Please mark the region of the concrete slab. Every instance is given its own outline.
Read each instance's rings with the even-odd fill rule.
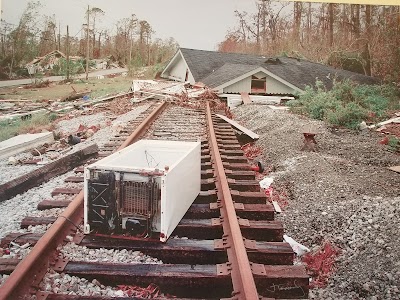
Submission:
[[[43,132],[45,133],[31,134],[23,134],[9,139],[0,143],[0,159],[7,158],[11,156],[37,147],[46,143],[50,143],[54,142],[54,137],[52,132]]]

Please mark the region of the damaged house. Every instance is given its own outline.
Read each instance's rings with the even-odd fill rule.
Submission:
[[[200,82],[220,93],[231,93],[276,94],[292,94],[303,91],[306,85],[315,86],[316,79],[322,81],[327,88],[331,88],[335,79],[339,80],[350,79],[358,83],[365,84],[374,84],[378,82],[375,78],[309,61],[302,59],[286,57],[268,57],[260,55],[256,55],[232,53],[223,53],[219,52],[180,48],[162,72],[161,77],[172,80],[194,84]]]
[[[55,67],[54,66],[59,64],[59,60],[62,58],[66,59],[66,55],[60,51],[56,50],[53,51],[41,57],[38,57],[33,60],[26,65],[26,66],[28,70],[29,74],[33,74],[39,71],[51,70]]]

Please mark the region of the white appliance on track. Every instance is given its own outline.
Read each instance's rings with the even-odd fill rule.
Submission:
[[[133,236],[145,238],[159,233],[160,241],[165,242],[176,227],[200,192],[201,178],[201,147],[200,142],[188,142],[157,140],[141,140],[117,152],[86,167],[84,171],[84,231],[87,235],[91,232],[106,234],[123,234],[128,233]]]

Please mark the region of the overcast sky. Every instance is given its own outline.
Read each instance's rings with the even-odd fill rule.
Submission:
[[[84,15],[88,5],[100,8],[106,13],[99,27],[109,28],[119,20],[125,17],[130,17],[133,13],[140,19],[148,21],[156,32],[155,37],[162,38],[174,37],[182,47],[209,50],[215,50],[217,44],[223,40],[228,29],[234,27],[236,23],[234,11],[255,11],[255,1],[251,0],[135,0],[69,0],[65,1],[55,0],[40,0],[44,6],[43,14],[56,16],[57,21],[61,22],[62,34],[66,32],[66,25],[70,25],[70,34],[74,35],[79,32],[81,25],[85,22]],[[2,19],[16,25],[29,0],[1,0]]]

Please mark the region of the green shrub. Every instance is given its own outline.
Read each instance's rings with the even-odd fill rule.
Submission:
[[[321,81],[316,81],[316,88],[306,87],[303,93],[300,94],[298,100],[288,102],[292,112],[305,114],[313,118],[326,121],[337,126],[344,126],[350,128],[357,128],[359,123],[364,120],[377,121],[381,120],[387,117],[388,111],[400,109],[400,91],[396,86],[388,84],[382,85],[358,85],[353,82],[348,80],[341,82],[334,82],[332,89],[328,91],[323,85]],[[371,116],[376,119],[370,120]]]
[[[357,129],[360,123],[368,116],[368,112],[362,107],[358,103],[351,102],[344,105],[339,106],[334,110],[328,110],[326,113],[326,121],[334,125],[340,126],[344,126],[353,129]]]

